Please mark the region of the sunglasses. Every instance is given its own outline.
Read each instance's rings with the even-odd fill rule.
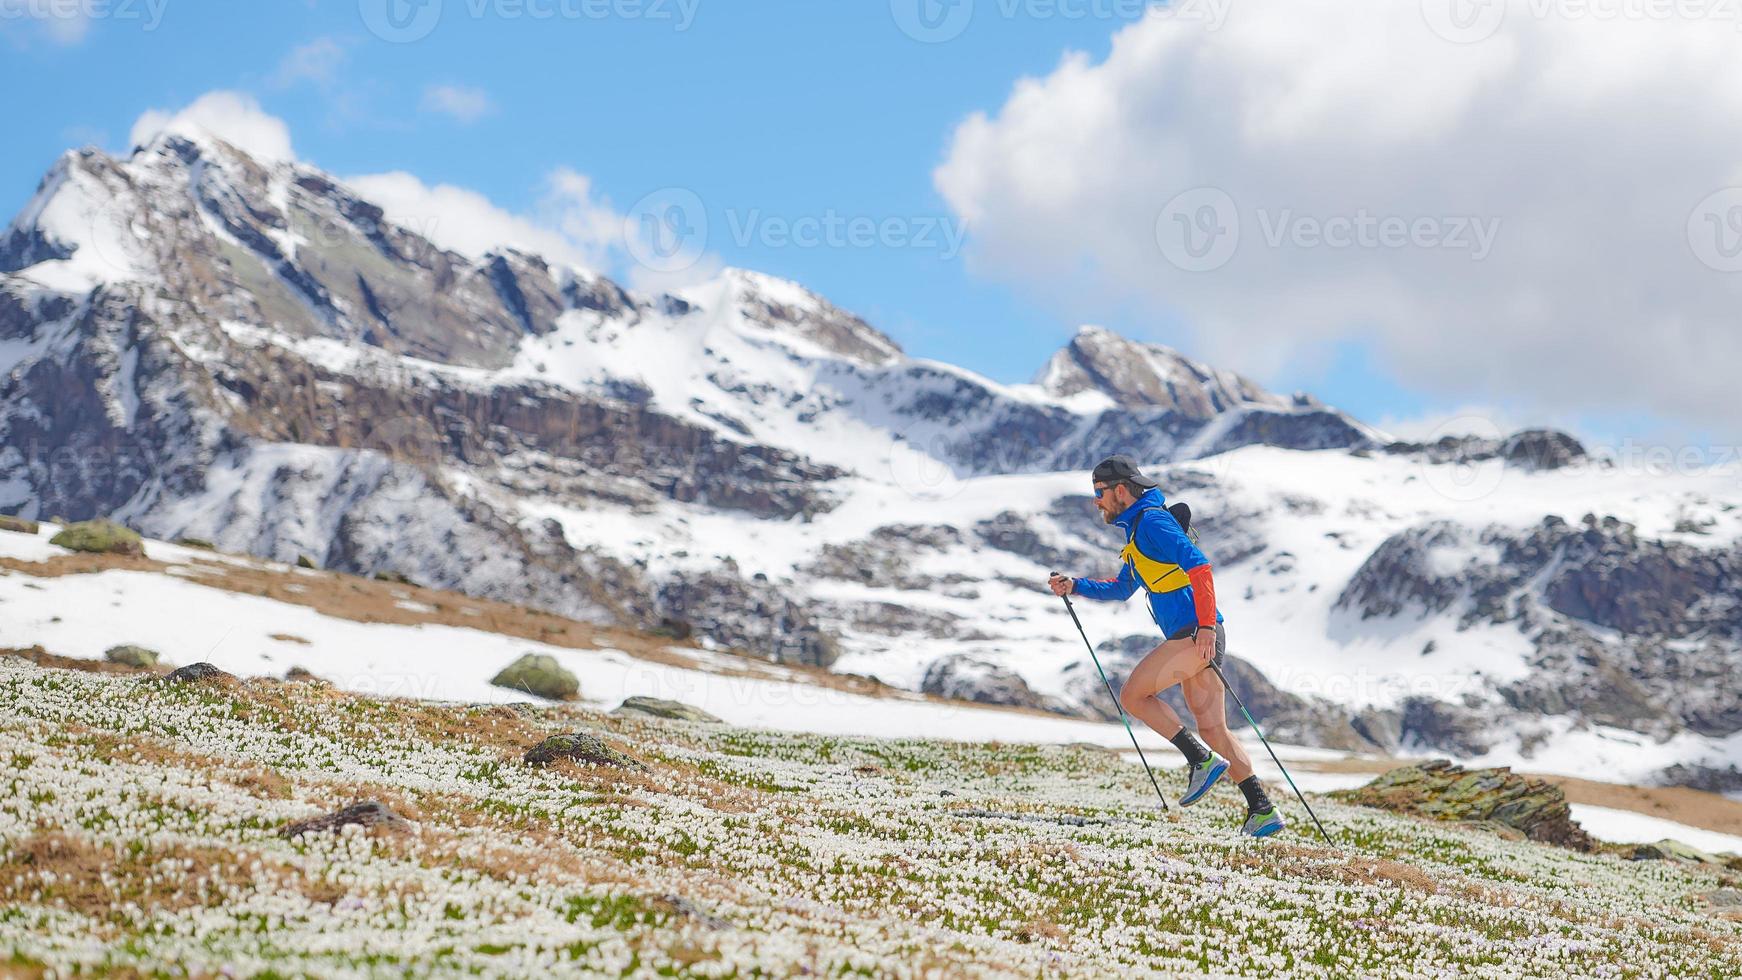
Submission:
[[[1093,487],[1095,497],[1098,499],[1114,487],[1112,486],[1104,486],[1098,485]]]

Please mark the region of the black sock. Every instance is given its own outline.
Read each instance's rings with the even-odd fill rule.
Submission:
[[[1272,804],[1256,775],[1253,775],[1238,783],[1238,787],[1245,796],[1250,812],[1263,812],[1272,808]]]
[[[1189,728],[1183,728],[1180,732],[1174,736],[1170,740],[1179,750],[1183,754],[1190,765],[1196,766],[1208,761],[1211,756],[1210,751]]]

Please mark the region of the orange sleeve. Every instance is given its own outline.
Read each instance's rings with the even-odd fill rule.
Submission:
[[[1193,591],[1194,604],[1199,625],[1210,626],[1216,623],[1217,609],[1211,565],[1205,564],[1186,571]]]

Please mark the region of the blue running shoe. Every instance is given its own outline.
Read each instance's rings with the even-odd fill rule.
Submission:
[[[1250,812],[1242,827],[1242,833],[1255,838],[1263,838],[1271,835],[1287,826],[1276,807],[1272,806],[1268,810]]]
[[[1228,761],[1212,751],[1209,759],[1203,763],[1188,767],[1188,784],[1186,792],[1179,800],[1179,806],[1188,807],[1199,801],[1226,772],[1231,765]]]

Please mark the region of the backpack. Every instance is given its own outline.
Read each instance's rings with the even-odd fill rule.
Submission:
[[[1176,502],[1165,509],[1172,515],[1194,545],[1198,545],[1199,541],[1198,535],[1192,527],[1192,513],[1189,505],[1183,502]]]

